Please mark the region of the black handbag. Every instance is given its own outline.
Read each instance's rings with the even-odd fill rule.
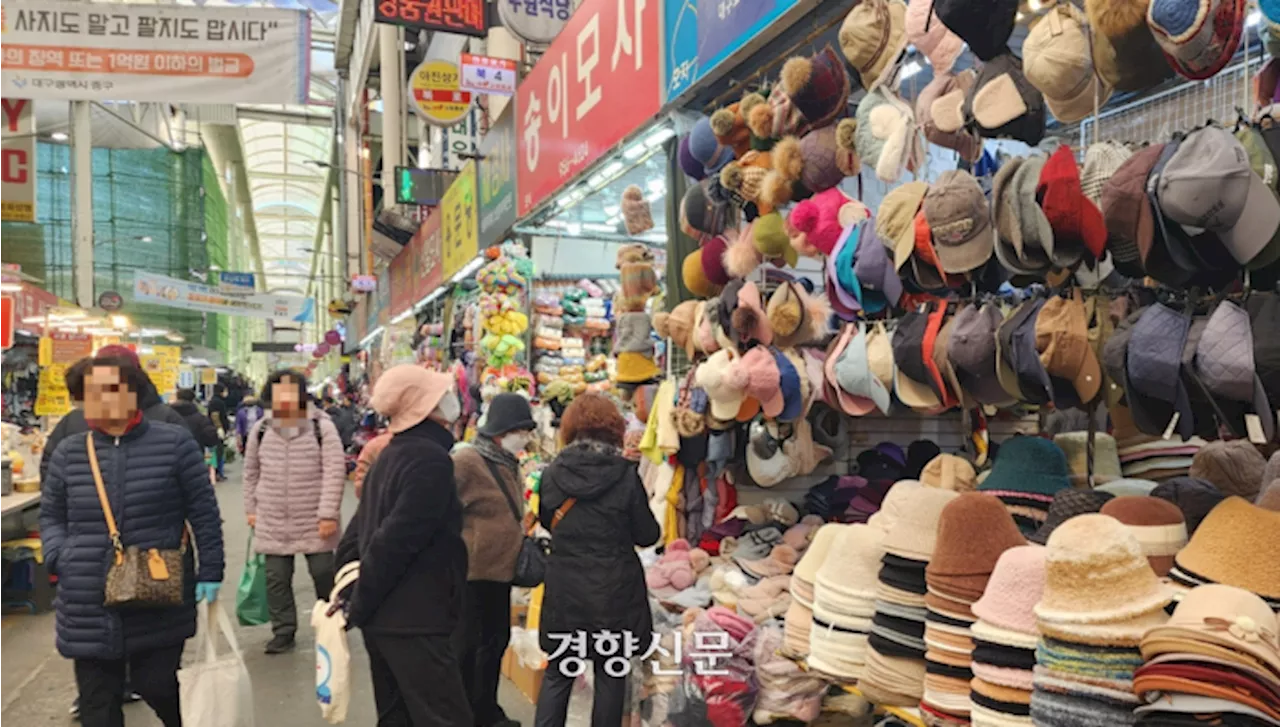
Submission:
[[[550,538],[538,538],[532,534],[535,528],[535,519],[532,512],[523,517],[517,504],[505,486],[497,466],[490,460],[482,456],[491,473],[496,485],[503,495],[515,520],[522,530],[523,536],[515,567],[512,584],[518,587],[535,587],[543,583],[545,579],[547,558],[550,552]],[[551,525],[551,532],[576,502],[576,498],[569,498],[556,510]]]

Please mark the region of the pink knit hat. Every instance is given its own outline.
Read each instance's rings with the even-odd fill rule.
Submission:
[[[934,12],[932,0],[909,0],[905,19],[907,40],[927,57],[936,74],[944,74],[949,72],[964,49],[963,41],[943,24]]]
[[[376,411],[390,419],[388,430],[395,435],[424,421],[435,409],[441,400],[452,387],[453,379],[449,374],[433,371],[414,364],[404,364],[390,368],[377,380],[370,403]]]
[[[1035,634],[1037,630],[1037,620],[1033,609],[1042,597],[1046,578],[1046,548],[1036,545],[1024,545],[1007,549],[999,558],[982,597],[971,607],[975,616],[997,627],[1027,634]]]
[[[780,375],[775,358],[765,346],[756,346],[745,353],[739,360],[737,364],[740,372],[745,375],[746,387],[745,394],[759,401],[766,417],[775,419],[784,409],[784,399],[780,386]]]

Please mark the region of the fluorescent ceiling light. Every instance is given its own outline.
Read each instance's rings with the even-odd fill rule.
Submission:
[[[576,236],[581,234],[582,230],[582,225],[575,223],[571,223],[565,228],[568,235],[572,236]]]
[[[51,140],[59,142],[67,141],[69,137],[67,133],[60,131],[56,131],[50,134]]]
[[[922,64],[917,60],[913,59],[904,66],[901,71],[899,77],[899,81],[908,79],[920,73],[923,69]]]
[[[646,137],[643,142],[646,147],[652,148],[656,147],[676,135],[674,130],[668,126],[664,126]]]
[[[665,179],[657,178],[648,181],[645,186],[651,191],[665,191]]]
[[[646,195],[645,199],[650,202],[654,202],[661,199],[665,196],[665,189],[654,191],[649,193],[651,194]]]
[[[412,307],[409,309],[407,309],[400,314],[390,319],[390,324],[397,324],[414,314],[414,310]]]
[[[623,151],[623,157],[629,161],[633,161],[644,155],[648,149],[644,145],[643,143],[635,143]]]
[[[624,164],[620,161],[615,159],[604,167],[600,174],[606,177],[610,177],[622,171]]]
[[[616,205],[608,205],[603,207],[603,211],[606,216],[612,217],[619,214],[620,210],[620,206]]]
[[[611,233],[616,232],[616,227],[608,224],[592,223],[584,223],[582,226],[583,229],[600,232],[606,232]]]
[[[563,221],[561,220],[553,219],[545,222],[544,226],[556,228],[561,229],[566,229],[569,223]]]
[[[1259,10],[1254,10],[1248,14],[1246,21],[1246,27],[1252,27],[1256,26],[1260,23],[1262,15]]]
[[[590,187],[599,187],[605,182],[605,174],[599,172],[589,177],[587,182]]]
[[[23,290],[23,286],[19,283],[10,283],[6,282],[4,283],[0,283],[0,291],[5,292],[20,292]]]

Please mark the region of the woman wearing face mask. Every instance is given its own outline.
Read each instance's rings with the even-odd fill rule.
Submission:
[[[345,596],[349,600],[348,625],[361,628],[369,658],[379,725],[474,726],[452,638],[461,619],[467,572],[467,547],[462,537],[463,510],[455,484],[453,462],[448,453],[455,441],[447,428],[459,418],[461,406],[451,376],[410,364],[391,368],[378,379],[370,404],[389,420],[388,430],[393,436],[367,474],[358,510],[348,525],[338,551],[338,565],[360,560],[360,578]]]
[[[522,540],[523,492],[517,456],[529,444],[535,425],[528,401],[516,393],[504,393],[493,397],[472,446],[460,448],[453,456],[455,477],[463,509],[463,536],[469,553],[466,610],[460,635],[462,646],[461,666],[476,725],[483,727],[519,725],[507,718],[497,700],[501,660],[509,641],[511,583]]]

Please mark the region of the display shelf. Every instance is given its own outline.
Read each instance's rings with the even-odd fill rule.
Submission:
[[[16,492],[9,494],[0,496],[0,516],[6,516],[29,508],[38,505],[41,494],[38,490],[34,492]]]

